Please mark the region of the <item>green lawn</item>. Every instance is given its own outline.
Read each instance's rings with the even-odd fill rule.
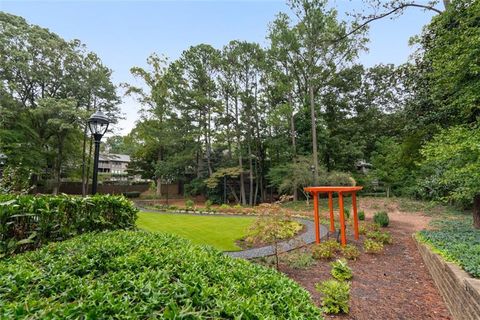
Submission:
[[[234,242],[242,238],[246,233],[247,229],[253,222],[256,219],[252,217],[235,217],[213,216],[197,216],[177,214],[164,214],[148,212],[140,212],[137,222],[137,226],[141,229],[149,231],[160,231],[175,234],[188,239],[195,243],[210,245],[220,250],[227,251],[237,251],[241,249]]]

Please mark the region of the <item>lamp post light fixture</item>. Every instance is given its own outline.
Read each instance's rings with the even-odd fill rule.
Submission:
[[[95,195],[97,191],[98,165],[99,159],[100,145],[100,141],[103,136],[106,132],[110,123],[108,119],[103,112],[98,111],[92,114],[88,120],[88,127],[90,131],[94,138],[95,147],[94,156],[94,164],[92,182],[92,195]]]

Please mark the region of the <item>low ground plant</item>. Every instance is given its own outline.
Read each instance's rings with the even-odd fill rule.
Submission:
[[[348,265],[346,260],[344,259],[337,259],[336,261],[331,263],[331,267],[332,267],[331,271],[331,275],[336,279],[340,281],[344,281],[352,279],[353,276],[351,268]]]
[[[298,253],[292,253],[288,254],[286,260],[289,266],[296,269],[302,269],[307,268],[314,264],[315,260],[313,259],[312,254],[304,252],[300,252]]]
[[[341,247],[339,243],[335,240],[331,239],[328,240],[320,243],[313,246],[312,250],[312,254],[313,258],[318,259],[330,259],[334,257],[336,253],[340,251]]]
[[[391,234],[388,232],[374,231],[370,231],[366,233],[367,238],[374,240],[383,244],[392,244],[393,242]]]
[[[389,217],[387,212],[385,211],[381,211],[374,214],[373,219],[374,223],[382,227],[387,227],[389,224]]]
[[[321,313],[312,302],[309,293],[292,280],[274,270],[250,263],[242,259],[233,259],[212,248],[193,245],[188,241],[168,234],[137,231],[115,231],[93,234],[85,234],[66,241],[50,244],[41,249],[14,256],[0,262],[0,319],[7,319],[148,319],[152,318],[167,319],[322,319]]]
[[[358,219],[362,221],[366,220],[365,219],[365,212],[363,211],[359,211],[358,214]]]
[[[433,249],[447,260],[458,264],[467,272],[475,278],[480,278],[480,230],[474,228],[472,224],[472,217],[465,217],[460,219],[450,220],[435,221],[431,224],[434,229],[420,231],[417,235],[419,240],[430,245]]]
[[[185,206],[187,210],[194,210],[195,206],[195,204],[193,200],[189,199],[185,201]]]
[[[341,252],[342,250],[342,254],[346,259],[351,260],[355,260],[360,256],[360,252],[358,248],[354,245],[350,244],[345,245],[347,246],[342,247]]]
[[[321,304],[325,313],[329,314],[348,313],[349,311],[350,284],[350,283],[333,279],[331,279],[318,283],[315,288],[321,293],[322,297],[322,302]]]
[[[373,254],[377,254],[383,251],[384,245],[383,247],[383,243],[375,241],[370,239],[366,239],[364,242],[364,251],[367,253]]]

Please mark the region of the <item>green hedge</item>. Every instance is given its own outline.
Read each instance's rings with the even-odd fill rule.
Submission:
[[[242,259],[229,258],[213,248],[194,245],[188,241],[172,235],[139,231],[114,231],[92,234],[85,234],[63,242],[52,243],[38,250],[12,256],[0,262],[0,319],[22,318],[35,319],[188,319],[322,319],[320,312],[312,302],[309,294],[295,282],[275,270],[256,265]]]
[[[36,248],[50,241],[60,241],[82,233],[94,231],[134,228],[137,215],[137,210],[131,202],[123,197],[107,195],[99,195],[85,198],[65,195],[56,196],[42,195],[38,196],[28,195],[0,195],[0,257],[14,253]]]
[[[435,221],[432,225],[436,229],[432,230],[423,230],[418,233],[418,239],[423,242],[428,244],[438,253],[443,256],[446,260],[454,262],[458,264],[467,272],[475,278],[480,278],[480,230],[474,228],[472,222],[472,217],[456,220]]]

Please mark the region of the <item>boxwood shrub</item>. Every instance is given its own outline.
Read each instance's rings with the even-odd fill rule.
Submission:
[[[121,196],[99,195],[84,198],[76,196],[61,195],[57,196],[45,195],[34,196],[30,195],[0,195],[0,257],[13,253],[36,248],[48,242],[63,240],[82,233],[95,231],[134,228],[137,215],[137,210],[130,201]]]
[[[22,318],[35,319],[202,319],[322,319],[320,312],[314,305],[308,293],[293,281],[275,270],[256,265],[244,260],[231,258],[212,248],[195,245],[176,236],[168,234],[118,230],[114,231],[84,234],[66,241],[52,243],[40,249],[9,257],[0,262],[0,319]]]

